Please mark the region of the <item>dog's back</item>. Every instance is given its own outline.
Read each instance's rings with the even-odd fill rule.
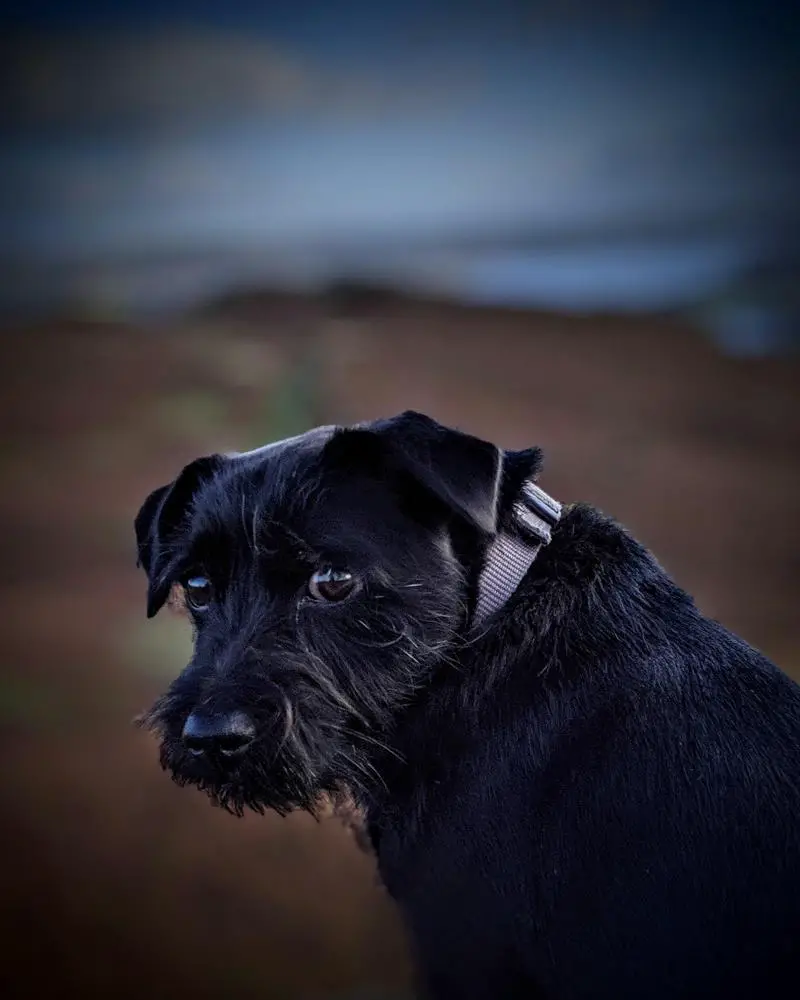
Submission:
[[[777,996],[783,982],[788,996],[800,986],[788,978],[795,964],[800,920],[800,691],[773,666],[715,623],[689,618],[683,642],[675,646],[673,673],[648,691],[611,699],[576,722],[573,735],[556,736],[548,764],[532,782],[536,804],[526,816],[536,844],[536,870],[530,890],[540,904],[528,928],[541,951],[537,967],[551,970],[550,986],[558,996]],[[548,964],[545,949],[557,946],[562,951]]]
[[[800,688],[756,651],[699,611],[623,530],[586,508],[575,511],[496,637],[488,657],[505,656],[503,674],[488,689],[479,676],[486,651],[477,646],[468,666],[481,717],[465,713],[460,746],[471,744],[470,755],[449,769],[446,747],[434,759],[427,739],[424,820],[382,840],[380,853],[385,877],[412,915],[436,996],[514,997],[594,998],[796,996],[800,912]],[[405,836],[417,840],[413,852],[403,847]],[[436,726],[426,705],[427,726]]]

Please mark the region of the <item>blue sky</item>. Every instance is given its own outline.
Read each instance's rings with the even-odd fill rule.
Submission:
[[[639,227],[651,247],[663,228],[684,225],[693,242],[684,261],[702,256],[702,229],[710,230],[705,252],[726,266],[776,246],[793,230],[800,148],[794,127],[799,79],[797,23],[786,4],[554,0],[546,2],[340,2],[116,3],[49,1],[13,5],[3,17],[19,30],[3,72],[10,84],[0,165],[0,238],[17,252],[75,257],[175,246],[300,246],[352,240],[434,239],[443,234],[529,233],[532,243],[559,233],[593,236]],[[496,255],[473,279],[478,287],[501,281]],[[504,271],[506,282],[524,282],[524,253]],[[552,259],[528,281],[532,288],[559,270]]]

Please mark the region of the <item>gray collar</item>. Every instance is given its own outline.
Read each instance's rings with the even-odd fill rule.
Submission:
[[[550,542],[552,529],[561,518],[562,506],[529,479],[523,485],[512,509],[512,519],[509,528],[495,536],[488,547],[483,568],[479,576],[476,606],[472,624],[479,624],[504,605],[516,590],[533,563],[542,547]]]

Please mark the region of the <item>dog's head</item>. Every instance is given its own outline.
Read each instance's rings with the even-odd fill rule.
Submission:
[[[504,517],[504,493],[513,493],[539,466],[539,450],[510,453],[410,411],[394,418],[349,428],[321,428],[246,454],[200,458],[146,499],[135,521],[139,560],[148,575],[148,616],[154,616],[174,592],[182,599],[195,629],[192,661],[143,719],[161,737],[161,761],[178,782],[196,784],[229,810],[313,808],[322,793],[366,792],[377,778],[371,761],[410,702],[452,658],[469,618],[482,553]]]

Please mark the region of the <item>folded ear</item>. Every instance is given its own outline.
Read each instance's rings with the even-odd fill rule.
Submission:
[[[338,431],[324,449],[329,456],[337,452],[344,465],[371,463],[377,475],[387,464],[412,476],[429,494],[455,514],[485,533],[494,534],[498,525],[498,507],[503,469],[503,453],[498,447],[477,437],[441,425],[431,418],[413,411],[406,411],[398,416]]]
[[[223,456],[213,455],[197,459],[185,467],[174,481],[153,491],[144,501],[135,519],[135,529],[138,557],[136,563],[144,569],[148,577],[147,615],[150,619],[160,610],[169,594],[172,582],[167,571],[172,560],[174,541],[184,523],[192,501],[200,485],[210,479],[223,463]]]

